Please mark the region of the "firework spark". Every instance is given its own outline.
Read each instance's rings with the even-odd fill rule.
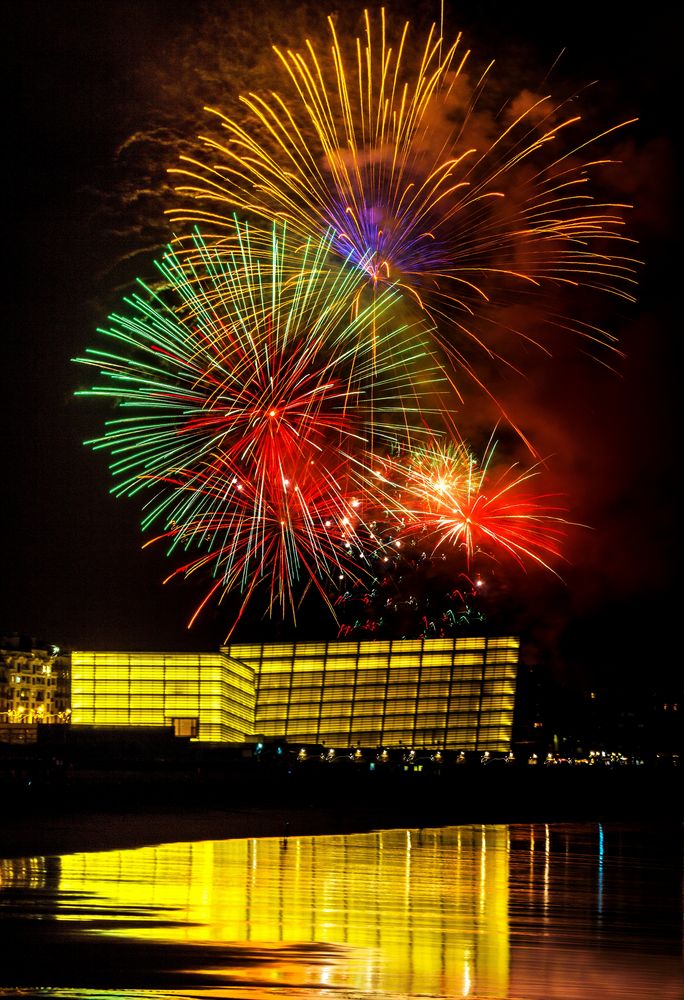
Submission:
[[[357,38],[352,57],[330,18],[331,54],[307,41],[305,53],[275,50],[288,76],[289,93],[242,97],[252,121],[240,123],[217,112],[228,140],[206,139],[206,159],[187,159],[177,171],[184,206],[170,213],[175,221],[195,220],[218,238],[235,207],[263,220],[284,218],[301,233],[320,233],[332,228],[334,246],[357,266],[361,282],[373,288],[391,283],[435,320],[434,335],[455,364],[486,391],[478,366],[483,357],[502,358],[502,335],[515,334],[530,342],[536,336],[510,318],[513,306],[540,309],[547,329],[570,331],[603,346],[613,347],[613,336],[579,316],[566,316],[564,299],[579,287],[632,300],[635,265],[623,227],[623,205],[608,203],[593,194],[591,181],[605,159],[591,154],[598,141],[622,125],[617,125],[592,139],[566,140],[581,119],[547,96],[531,97],[522,107],[512,104],[502,112],[492,135],[482,136],[475,107],[487,80],[487,72],[471,87],[466,70],[469,55],[459,39],[449,46],[434,26],[421,46],[412,41],[407,23],[393,46],[383,10],[378,27],[365,12],[365,38]]]
[[[328,239],[299,246],[275,226],[266,254],[263,233],[253,245],[249,228],[236,223],[233,239],[212,250],[196,235],[193,253],[182,260],[171,250],[157,267],[167,288],[157,293],[146,286],[127,300],[128,312],[110,317],[110,327],[101,331],[117,349],[91,349],[78,361],[98,368],[103,382],[83,394],[114,399],[123,415],[108,421],[104,436],[87,443],[110,452],[115,495],[148,493],[142,525],[145,530],[160,524],[170,552],[192,548],[195,557],[182,572],[210,567],[216,580],[211,591],[240,588],[249,598],[260,576],[270,579],[270,603],[295,608],[297,582],[331,578],[345,559],[347,465],[358,465],[357,455],[379,443],[394,448],[422,434],[440,372],[424,342],[424,331],[397,325],[391,290],[350,319],[350,297],[355,293],[354,273],[331,257]]]
[[[323,454],[314,459],[292,461],[275,476],[272,469],[260,480],[240,479],[224,457],[216,457],[200,471],[178,472],[175,485],[186,489],[196,502],[199,493],[204,503],[193,505],[199,512],[180,523],[173,522],[163,535],[148,541],[147,545],[163,540],[170,544],[170,552],[188,547],[196,549],[199,538],[201,553],[175,569],[166,582],[179,574],[186,577],[207,572],[215,579],[189,623],[193,623],[207,602],[217,593],[221,599],[234,592],[241,595],[239,609],[231,628],[232,632],[253,596],[265,592],[267,613],[271,617],[277,604],[282,619],[290,615],[296,623],[298,604],[312,586],[335,616],[329,594],[344,579],[358,585],[369,573],[355,556],[360,544],[355,531],[356,520],[353,498],[347,498],[346,465],[332,454]]]
[[[489,444],[481,463],[464,443],[445,446],[436,444],[420,451],[405,468],[403,508],[405,526],[401,534],[409,538],[421,536],[433,552],[443,547],[453,547],[463,553],[468,572],[477,556],[500,561],[502,557],[510,557],[522,567],[534,562],[555,573],[552,564],[561,558],[561,543],[568,525],[558,496],[533,492],[530,484],[540,473],[540,466],[520,470],[517,463],[501,470],[494,469],[495,445]]]
[[[495,466],[495,445],[492,440],[480,460],[457,435],[451,444],[445,436],[401,457],[374,458],[362,515],[364,520],[355,527],[357,538],[362,538],[374,580],[357,585],[352,578],[341,589],[335,605],[342,623],[339,635],[352,636],[375,635],[448,636],[475,625],[479,627],[492,610],[495,614],[505,602],[511,564],[524,571],[541,567],[558,576],[556,567],[562,558],[561,544],[570,525],[557,496],[534,490],[534,480],[543,473],[539,467]]]
[[[276,50],[289,92],[244,96],[241,120],[216,113],[227,141],[205,139],[205,158],[186,159],[177,174],[183,205],[170,213],[180,233],[158,266],[158,287],[141,286],[102,332],[111,348],[91,350],[79,361],[100,370],[100,383],[83,394],[114,401],[118,412],[92,446],[110,453],[115,494],[144,497],[143,529],[178,559],[171,576],[210,578],[196,615],[211,599],[237,601],[237,619],[258,594],[267,613],[295,619],[304,596],[315,591],[336,618],[336,606],[405,604],[404,615],[426,636],[480,620],[475,579],[482,561],[555,569],[567,523],[556,497],[533,489],[540,466],[495,468],[492,443],[479,461],[454,427],[464,375],[490,396],[486,372],[492,358],[516,367],[506,345],[509,336],[550,349],[541,331],[559,330],[614,350],[614,338],[582,313],[594,291],[631,301],[635,266],[623,228],[623,206],[602,200],[595,183],[603,161],[591,152],[612,131],[569,141],[580,129],[574,106],[540,95],[512,101],[493,117],[479,111],[491,66],[472,85],[460,36],[451,46],[434,26],[420,45],[414,42],[407,23],[395,38],[382,10],[378,23],[365,13],[365,35],[349,47],[329,18],[330,51],[307,41],[305,51]],[[441,610],[410,591],[419,576],[427,588],[439,577],[447,599]],[[189,221],[203,230],[183,235]],[[239,222],[236,210],[255,222]],[[391,585],[401,596],[392,604]]]

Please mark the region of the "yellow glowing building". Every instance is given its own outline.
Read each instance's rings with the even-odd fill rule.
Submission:
[[[394,746],[403,745],[506,752],[510,745],[519,645],[517,637],[466,637],[451,639],[265,644],[232,644],[213,654],[72,652],[72,723],[104,726],[174,726],[176,733],[210,741],[244,741],[255,737],[340,746]]]
[[[206,741],[242,741],[252,733],[254,713],[254,672],[252,668],[231,658],[224,653],[191,653],[87,652],[73,651],[71,657],[72,691],[72,723],[107,727],[124,726],[173,726],[176,734]]]

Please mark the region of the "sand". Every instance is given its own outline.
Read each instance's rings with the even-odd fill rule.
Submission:
[[[235,810],[206,810],[176,813],[92,813],[14,818],[7,817],[0,832],[0,858],[48,856],[79,852],[124,849],[163,843],[262,837],[279,837],[356,832],[402,825],[399,817],[377,815],[361,810],[352,814],[319,808],[269,809],[244,808]]]

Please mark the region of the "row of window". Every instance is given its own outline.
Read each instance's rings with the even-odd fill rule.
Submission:
[[[255,681],[258,687],[283,685],[284,674],[287,682],[293,686],[322,685],[338,686],[347,683],[367,684],[378,683],[385,684],[388,679],[411,684],[430,682],[449,683],[452,677],[458,683],[470,681],[479,682],[483,676],[487,678],[505,678],[515,672],[515,661],[504,664],[479,663],[474,667],[467,668],[462,667],[426,668],[422,670],[416,666],[400,669],[393,666],[376,669],[361,665],[356,669],[333,671],[327,669],[302,670],[297,662],[294,666],[289,662],[281,664],[277,670],[259,672]]]
[[[442,651],[480,649],[518,649],[519,641],[517,637],[503,637],[487,638],[480,636],[468,636],[452,639],[413,639],[356,641],[346,642],[336,640],[318,643],[274,643],[261,646],[241,644],[230,644],[224,647],[228,654],[242,661],[257,658],[266,659],[287,656],[299,658],[318,655],[337,656],[371,656],[383,653],[401,653],[422,654]]]

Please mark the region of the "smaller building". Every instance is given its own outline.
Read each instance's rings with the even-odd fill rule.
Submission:
[[[59,647],[47,644],[40,644],[18,637],[5,638],[0,653],[0,723],[8,725],[32,726],[38,723],[61,723],[69,721],[70,713],[69,670],[69,657],[60,653]]]
[[[221,652],[213,653],[113,652],[73,651],[71,655],[72,683],[72,723],[103,727],[137,726],[146,727],[173,727],[175,735],[217,742],[243,741],[253,730],[254,708],[254,673],[251,668]]]

